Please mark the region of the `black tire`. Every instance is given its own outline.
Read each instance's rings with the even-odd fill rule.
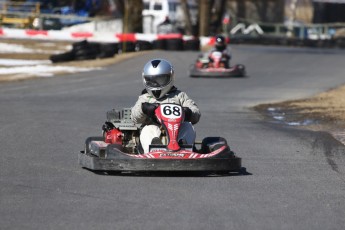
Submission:
[[[334,48],[335,44],[335,40],[333,39],[326,39],[325,41],[324,39],[323,47],[326,48]]]
[[[92,55],[97,56],[99,54],[99,50],[97,50],[91,47],[87,48],[89,49],[80,49],[75,51],[75,55],[76,57],[83,56],[90,56]]]
[[[102,43],[104,44],[100,44],[100,52],[97,57],[100,58],[107,58],[114,57],[118,52],[119,48],[119,44],[117,43]]]
[[[190,74],[190,77],[193,78],[198,78],[198,76],[196,75]]]
[[[196,64],[191,64],[189,68],[189,76],[193,78],[197,78],[198,77],[195,73],[194,75],[195,65]]]
[[[79,55],[81,56],[77,56],[76,55],[75,60],[81,61],[82,60],[92,60],[97,58],[97,56],[95,55]]]
[[[241,64],[239,64],[238,63],[237,68],[239,72],[239,75],[236,76],[240,77],[244,77],[245,75],[245,66]]]
[[[315,47],[313,48],[317,47],[317,40],[308,39],[304,39],[306,40],[303,40],[303,45],[307,47]]]
[[[123,42],[119,43],[119,46],[118,53],[130,52],[134,52],[135,50],[135,46],[134,42],[125,41],[127,42]]]
[[[75,59],[75,53],[73,51],[69,51],[61,54],[55,54],[50,56],[50,59],[52,62],[53,63],[66,62],[71,61]]]
[[[135,47],[135,51],[151,50],[152,50],[153,46],[151,42],[147,41],[142,41],[140,40],[136,42]]]
[[[198,39],[191,39],[193,40],[188,40],[184,41],[184,50],[199,51],[200,49],[200,40]]]
[[[166,40],[164,39],[160,39],[158,40],[154,40],[153,43],[153,49],[164,50],[166,50]]]
[[[227,141],[224,138],[220,137],[207,137],[202,140],[201,149],[202,153],[209,153],[216,150],[225,145],[227,145]]]
[[[89,45],[88,41],[87,40],[83,40],[83,41],[73,43],[72,46],[72,50],[84,49],[88,47]]]
[[[230,37],[230,43],[233,44],[239,44],[240,43],[240,39],[235,37]]]
[[[262,44],[265,45],[275,45],[276,43],[276,38],[272,37],[262,37]]]
[[[90,48],[94,50],[94,52],[99,53],[100,53],[100,50],[101,44],[97,42],[90,42],[89,45]]]
[[[96,58],[101,58],[99,59],[107,58],[111,58],[115,56],[116,54],[102,52],[98,54]]]
[[[181,39],[167,39],[166,42],[166,50],[174,50],[179,51],[183,50],[183,40]]]
[[[336,47],[343,49],[345,48],[345,38],[338,38],[335,43],[336,45]]]

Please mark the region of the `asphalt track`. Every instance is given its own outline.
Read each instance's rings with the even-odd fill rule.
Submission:
[[[345,148],[327,134],[297,130],[264,122],[250,107],[260,103],[307,97],[344,83],[345,51],[251,46],[233,46],[233,63],[242,63],[247,67],[248,77],[228,79],[197,79],[188,77],[187,70],[197,56],[197,52],[172,52],[154,51],[114,65],[99,71],[49,78],[0,84],[0,229],[199,229],[343,229],[345,225]],[[207,176],[195,174],[182,174],[100,175],[81,168],[77,163],[77,154],[82,148],[86,137],[100,134],[106,111],[112,108],[130,107],[134,104],[142,88],[140,75],[143,65],[152,57],[166,58],[174,64],[176,71],[176,85],[196,101],[202,113],[201,120],[196,126],[198,140],[208,136],[224,136],[232,148],[243,160],[247,173],[218,176]]]

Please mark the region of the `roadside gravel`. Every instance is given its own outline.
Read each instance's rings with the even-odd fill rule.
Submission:
[[[276,117],[283,118],[283,122],[281,119],[280,121],[285,124],[289,124],[299,128],[312,130],[315,131],[325,131],[330,133],[337,139],[345,145],[345,85],[343,85],[319,94],[309,98],[281,102],[270,104],[262,104],[255,107],[255,109],[265,116],[265,119],[274,120],[274,114],[279,115]]]

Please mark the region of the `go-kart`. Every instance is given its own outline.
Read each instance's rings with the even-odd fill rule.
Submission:
[[[207,137],[203,139],[201,143],[187,144],[178,140],[179,130],[185,116],[183,108],[179,105],[166,103],[168,104],[160,104],[155,110],[155,119],[161,126],[162,132],[160,144],[150,144],[148,153],[144,153],[140,144],[139,137],[141,128],[141,124],[134,124],[131,118],[131,108],[126,108],[121,111],[113,110],[107,112],[107,121],[113,125],[113,128],[104,132],[103,136],[87,138],[85,142],[85,149],[79,153],[78,158],[79,163],[82,167],[95,171],[119,171],[124,172],[128,171],[132,172],[145,171],[185,171],[237,172],[241,172],[241,158],[237,157],[233,151],[231,151],[225,139],[221,137]],[[200,144],[200,148],[196,147]]]
[[[241,64],[233,65],[235,66],[230,67],[228,58],[224,56],[222,52],[217,51],[213,51],[209,56],[201,55],[197,60],[195,64],[191,65],[190,70],[190,77],[225,77],[223,78],[230,77],[245,77],[245,66]]]

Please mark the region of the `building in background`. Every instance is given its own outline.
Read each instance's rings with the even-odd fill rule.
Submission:
[[[143,0],[144,8],[142,12],[143,20],[143,33],[156,33],[163,32],[161,33],[176,32],[180,32],[184,33],[186,23],[184,13],[181,4],[181,0]],[[191,20],[192,25],[196,26],[197,22],[198,13],[197,2],[193,0],[187,1],[190,14]]]

